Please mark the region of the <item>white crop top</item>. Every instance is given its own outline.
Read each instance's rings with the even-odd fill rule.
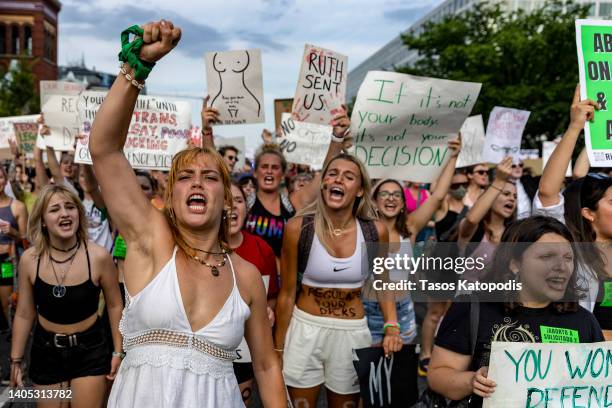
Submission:
[[[314,234],[312,246],[303,276],[302,283],[312,287],[325,288],[340,288],[353,289],[362,287],[367,275],[366,267],[367,265],[367,254],[364,243],[365,242],[361,228],[360,223],[357,221],[357,236],[355,248],[353,255],[347,258],[340,258],[332,257],[327,251],[318,238],[316,233]]]

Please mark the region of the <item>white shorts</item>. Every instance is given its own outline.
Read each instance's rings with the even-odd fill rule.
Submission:
[[[323,384],[331,391],[342,395],[358,393],[360,388],[357,374],[353,365],[353,355],[352,350],[371,346],[371,337],[366,318],[349,320],[312,315],[295,307],[286,336],[283,357],[283,373],[286,385],[296,388],[310,388]]]

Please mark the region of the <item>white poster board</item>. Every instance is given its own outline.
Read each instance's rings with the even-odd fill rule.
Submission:
[[[464,122],[460,130],[462,138],[462,147],[456,164],[456,168],[461,168],[482,163],[482,154],[485,138],[485,130],[482,115],[476,115],[467,118]]]
[[[348,57],[334,51],[312,45],[306,44],[304,50],[296,91],[293,101],[292,112],[295,121],[324,125],[330,125],[334,116],[341,111],[341,106],[345,103],[348,71]]]
[[[222,125],[260,123],[265,122],[264,111],[262,66],[260,50],[240,50],[238,51],[210,52],[205,54],[207,90],[210,97],[209,106],[218,109]]]
[[[354,153],[366,166],[372,178],[391,178],[428,183],[436,180],[451,155],[447,145],[448,141],[456,138],[465,120],[471,111],[481,89],[482,84],[413,76],[391,72],[369,71],[359,90],[351,118],[351,133],[354,138]]]
[[[513,162],[518,163],[520,158],[520,149],[523,132],[531,112],[522,110],[503,107],[494,107],[490,114],[486,132],[486,137],[483,152],[483,161],[496,164],[500,162],[505,156],[512,156]]]
[[[61,81],[40,81],[41,110],[44,115],[45,124],[49,127],[51,134],[45,137],[45,143],[50,146],[59,151],[72,151],[76,134],[79,132],[78,114],[77,109],[78,96],[84,89],[84,85],[80,83],[67,82]]]
[[[179,151],[187,147],[188,140],[191,133],[191,106],[188,102],[172,101],[160,97],[140,95],[137,101],[129,128],[123,152],[133,168],[142,169],[169,170],[174,155]],[[89,135],[94,118],[106,95],[106,92],[94,91],[84,91],[79,98],[79,119],[84,137],[77,142],[77,148],[75,154],[75,162],[88,164],[92,163],[88,148]]]
[[[491,397],[484,399],[483,408],[516,407],[534,408],[539,407],[600,407],[609,406],[612,395],[612,342],[588,343],[528,343],[492,342],[488,376],[498,384]]]
[[[0,149],[10,149],[9,140],[15,140],[15,136],[14,123],[35,123],[40,115],[26,115],[22,116],[0,117]]]
[[[542,168],[544,169],[549,159],[557,145],[557,143],[553,141],[542,141]],[[565,177],[572,177],[572,162],[571,159],[566,170]]]
[[[332,131],[332,126],[295,121],[290,113],[283,113],[281,116],[281,128],[283,132],[283,137],[279,137],[276,141],[280,146],[288,162],[309,165],[315,168],[321,168],[328,150],[331,139]]]
[[[245,338],[243,337],[241,342],[236,350],[237,356],[235,363],[248,363],[252,362],[252,359],[248,345]],[[261,277],[264,283],[265,288],[267,294],[269,289],[270,275],[262,275]]]

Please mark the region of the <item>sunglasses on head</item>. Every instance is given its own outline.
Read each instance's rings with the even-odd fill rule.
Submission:
[[[596,180],[606,180],[610,178],[610,176],[600,173],[589,173],[585,176]]]

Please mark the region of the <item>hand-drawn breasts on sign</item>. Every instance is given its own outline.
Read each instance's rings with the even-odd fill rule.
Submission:
[[[252,99],[247,103],[254,104],[257,118],[261,112],[261,102],[247,84],[245,78],[251,64],[251,57],[248,50],[244,50],[236,53],[223,53],[215,52],[213,58],[213,69],[218,74],[219,82],[219,89],[216,95],[212,98],[211,105],[219,109],[226,108],[230,118],[235,118],[239,116],[239,108],[242,104],[239,99],[246,97]],[[231,103],[231,98],[236,98],[236,103]],[[227,99],[226,103],[220,102],[223,98]]]

